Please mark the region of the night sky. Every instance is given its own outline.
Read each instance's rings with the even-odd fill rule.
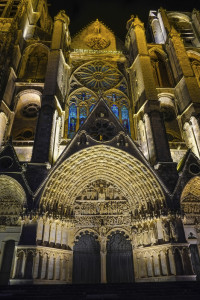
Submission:
[[[50,14],[53,18],[57,14],[59,10],[64,9],[70,18],[70,32],[72,37],[89,23],[97,19],[97,18],[105,24],[120,38],[124,40],[126,33],[126,23],[132,14],[134,15],[138,15],[142,21],[146,24],[148,18],[148,14],[150,10],[156,10],[162,7],[168,10],[188,11],[192,11],[193,8],[200,10],[200,0],[187,0],[189,1],[181,0],[159,0],[148,1],[140,0],[99,0],[67,0],[63,1],[59,0],[48,0],[48,3],[52,5],[49,8]]]

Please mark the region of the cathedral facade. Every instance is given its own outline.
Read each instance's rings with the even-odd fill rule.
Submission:
[[[103,283],[163,281],[192,281],[200,279],[200,61],[200,12],[195,9],[191,12],[168,11],[162,8],[157,11],[150,11],[147,29],[137,16],[131,16],[126,25],[127,33],[124,44],[101,20],[94,20],[74,36],[70,37],[69,18],[63,10],[52,19],[48,12],[47,0],[0,0],[0,199],[0,284]]]

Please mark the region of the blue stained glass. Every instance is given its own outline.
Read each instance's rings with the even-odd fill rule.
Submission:
[[[84,101],[86,97],[86,93],[83,92],[82,95],[82,100]]]
[[[68,127],[68,137],[71,138],[72,138],[76,130],[77,113],[77,108],[75,104],[74,103],[70,106],[69,111]]]
[[[113,102],[117,101],[116,100],[116,93],[115,95],[113,92],[112,97]]]
[[[111,107],[111,109],[117,118],[119,118],[119,109],[118,108],[114,103]]]
[[[80,109],[80,127],[82,125],[87,117],[87,110],[86,106],[81,106]]]
[[[92,104],[89,109],[90,113],[92,111],[95,105],[96,104]]]
[[[128,131],[126,132],[130,132],[130,128],[129,115],[128,109],[124,104],[121,109],[122,123],[123,127]]]

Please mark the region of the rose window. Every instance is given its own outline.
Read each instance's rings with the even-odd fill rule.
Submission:
[[[122,80],[122,76],[120,72],[118,70],[111,66],[103,63],[104,62],[96,62],[92,63],[89,63],[81,67],[76,71],[75,76],[79,81],[80,83],[89,88],[96,91],[101,90],[106,90],[111,88],[115,86]]]

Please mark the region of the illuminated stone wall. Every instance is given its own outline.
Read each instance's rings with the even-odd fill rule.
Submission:
[[[13,284],[98,283],[193,280],[200,280],[200,234],[199,184],[200,168],[200,24],[200,12],[195,9],[191,12],[172,12],[161,9],[149,12],[149,23],[144,25],[138,17],[131,16],[126,25],[127,31],[124,44],[101,20],[94,20],[71,39],[70,32],[70,20],[65,11],[61,11],[52,19],[48,13],[47,0],[23,0],[15,1],[7,0],[0,8],[0,96],[0,282]],[[152,40],[147,42],[146,31],[148,25]],[[6,257],[8,248],[11,254]]]

